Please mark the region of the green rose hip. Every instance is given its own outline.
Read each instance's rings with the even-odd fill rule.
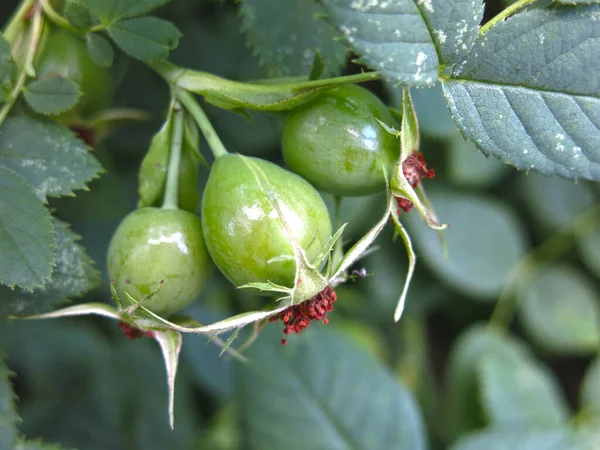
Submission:
[[[206,281],[212,270],[211,263],[203,240],[201,220],[195,215],[183,210],[146,207],[139,209],[126,216],[117,229],[111,241],[108,252],[108,272],[122,302],[132,304],[125,291],[151,311],[162,316],[167,316],[180,310],[198,298]]]
[[[387,108],[375,95],[360,86],[348,85],[327,91],[316,99],[291,112],[287,119],[283,130],[282,141],[283,158],[289,167],[319,189],[340,196],[360,196],[373,194],[385,189],[385,178],[383,168],[390,172],[399,156],[399,142],[397,138],[385,130],[378,120],[392,127],[397,123]]]
[[[318,192],[302,178],[267,161],[231,154],[217,158],[213,166],[203,194],[201,215],[204,235],[210,255],[221,272],[236,286],[254,282],[270,282],[283,286],[294,286],[296,266],[290,234],[305,252],[308,259],[312,261],[319,255],[331,236],[331,224],[328,211]]]

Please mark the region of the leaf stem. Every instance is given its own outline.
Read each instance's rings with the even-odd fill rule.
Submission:
[[[10,20],[4,31],[4,36],[9,43],[13,44],[17,37],[19,30],[19,26],[21,26],[23,21],[29,12],[34,5],[37,0],[24,0],[18,10],[14,14]]]
[[[174,118],[171,139],[171,145],[169,163],[167,176],[165,193],[162,208],[165,209],[178,209],[178,197],[180,164],[184,125],[184,112],[179,103],[175,102],[173,109]]]
[[[73,25],[56,11],[51,4],[50,0],[39,0],[39,3],[43,10],[46,16],[53,22],[57,25],[65,29],[78,33],[81,30],[76,29]]]
[[[176,95],[177,98],[189,113],[197,124],[206,139],[213,154],[216,159],[228,154],[228,153],[217,134],[205,113],[192,94],[181,89],[178,89]]]
[[[497,23],[503,20],[517,12],[520,9],[536,1],[537,0],[519,0],[514,3],[506,8],[494,17],[480,28],[479,33],[480,36],[486,33]]]
[[[513,270],[509,279],[497,301],[489,321],[489,326],[503,331],[507,328],[518,307],[518,297],[516,293],[521,284],[535,273],[541,266],[546,265],[557,259],[570,249],[575,238],[584,236],[592,231],[600,221],[600,205],[589,209],[574,219],[566,226],[558,231],[524,257]]]
[[[23,65],[19,69],[16,83],[6,102],[0,111],[0,125],[5,120],[20,94],[25,84],[25,82],[28,76],[28,69],[32,71],[33,62],[39,42],[42,30],[43,22],[42,12],[40,8],[36,6],[32,19],[30,38],[25,59]]]

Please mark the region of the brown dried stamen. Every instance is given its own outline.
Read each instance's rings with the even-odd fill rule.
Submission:
[[[329,285],[320,292],[310,299],[303,302],[297,305],[293,305],[268,320],[274,322],[281,320],[285,326],[283,333],[287,335],[291,333],[298,333],[307,328],[311,321],[316,320],[320,321],[324,324],[328,323],[327,313],[332,311],[334,303],[337,297],[332,287]],[[283,338],[282,342],[283,346],[287,343],[287,339]]]
[[[423,178],[432,178],[436,175],[434,169],[428,169],[423,154],[419,152],[414,152],[406,158],[402,164],[402,168],[404,176],[410,185],[414,188],[416,188]],[[398,205],[398,214],[400,214],[402,210],[408,213],[414,206],[410,200],[400,197],[396,197]]]
[[[131,340],[135,340],[141,337],[146,336],[152,338],[154,337],[154,332],[150,331],[144,331],[129,324],[122,321],[118,324],[126,338]]]

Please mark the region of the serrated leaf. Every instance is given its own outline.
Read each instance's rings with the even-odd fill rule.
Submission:
[[[54,218],[53,225],[56,242],[55,257],[55,265],[50,280],[46,282],[43,288],[27,291],[17,288],[13,290],[0,286],[0,320],[9,315],[22,316],[43,313],[68,300],[82,295],[99,284],[100,280],[98,271],[94,268],[93,263],[82,247],[76,243],[81,238],[70,230],[67,224]]]
[[[452,1],[436,0],[389,0],[376,2],[364,0],[323,0],[329,11],[328,20],[344,34],[348,43],[360,57],[359,61],[381,72],[386,80],[393,83],[417,86],[432,86],[437,81],[439,64],[449,65],[457,61],[470,49],[477,35],[478,27],[483,15],[483,4],[477,0],[456,0]]]
[[[560,428],[517,431],[508,429],[492,429],[486,430],[463,437],[456,443],[452,446],[450,450],[559,450],[583,450],[577,444],[572,432],[564,426]]]
[[[582,273],[569,266],[560,264],[551,266],[537,273],[520,288],[518,293],[519,303],[519,316],[526,332],[544,349],[555,352],[573,353],[598,351],[600,347],[600,312],[598,302],[598,293],[589,279]]]
[[[5,120],[0,128],[0,165],[13,170],[23,177],[33,188],[38,196],[44,200],[48,196],[71,195],[74,189],[82,189],[86,187],[86,182],[97,177],[102,170],[101,164],[90,154],[89,149],[84,143],[75,137],[71,131],[62,125],[54,122],[38,120],[27,117],[15,117]]]
[[[106,25],[111,24],[118,20],[138,16],[149,12],[167,3],[170,0],[81,0],[102,23]]]
[[[140,196],[138,207],[151,206],[159,206],[163,199],[166,182],[171,144],[171,133],[173,116],[170,112],[169,115],[159,131],[155,134],[151,142],[150,147],[140,167],[138,191]],[[198,177],[198,167],[200,163],[207,163],[200,154],[198,148],[199,142],[196,125],[186,120],[182,144],[178,191],[179,197],[179,206],[183,209],[196,213],[198,206],[199,200]]]
[[[556,177],[551,178],[535,173],[531,173],[526,176],[520,177],[518,187],[529,211],[534,215],[540,227],[545,231],[552,231],[566,226],[580,214],[594,206],[596,199],[589,183],[583,182],[575,183]]]
[[[337,74],[346,61],[346,49],[342,43],[334,39],[335,31],[325,22],[315,16],[325,14],[325,8],[316,1],[248,0],[244,0],[239,8],[242,18],[242,29],[247,35],[249,43],[258,55],[262,64],[266,66],[272,76],[307,75],[310,70],[317,50],[329,74]]]
[[[11,46],[0,32],[0,102],[6,101],[13,83],[13,80],[16,74],[16,67],[12,59]]]
[[[90,33],[86,35],[86,43],[88,52],[90,57],[94,63],[101,67],[111,67],[114,59],[114,51],[110,43],[105,38],[98,34],[94,33]]]
[[[546,175],[556,174],[569,179],[600,179],[600,155],[597,144],[600,140],[600,59],[596,57],[600,52],[600,28],[594,18],[598,10],[596,5],[590,7],[543,9],[534,9],[520,13],[498,23],[478,39],[470,53],[456,68],[450,78],[444,81],[444,91],[454,119],[463,134],[486,154],[491,154],[521,170],[536,170]]]
[[[69,110],[75,106],[82,94],[78,85],[69,79],[61,77],[50,77],[36,80],[28,84],[24,90],[24,96],[30,106],[37,112],[46,115],[56,115]]]
[[[600,357],[596,357],[589,365],[581,386],[580,399],[581,407],[588,410],[594,414],[598,420],[600,417]]]
[[[418,408],[410,393],[382,366],[350,340],[327,328],[316,326],[305,334],[296,336],[285,347],[280,344],[277,331],[272,327],[264,331],[248,352],[250,362],[239,366],[238,396],[242,409],[241,414],[248,441],[252,448],[264,450],[288,448],[386,450],[391,448],[417,450],[426,448],[426,437]],[[275,422],[289,424],[289,426],[273,426]]]
[[[463,332],[452,349],[447,376],[448,396],[448,416],[450,420],[450,431],[453,436],[458,436],[481,427],[485,424],[485,420],[480,400],[479,365],[486,356],[494,355],[495,358],[508,362],[519,362],[531,358],[525,346],[510,336],[501,334],[492,329],[479,325],[474,325]]]
[[[15,406],[15,398],[10,379],[10,373],[2,358],[0,358],[0,448],[5,449],[12,449],[17,439],[17,426],[18,417]]]
[[[92,19],[89,11],[87,7],[79,0],[67,0],[65,7],[65,16],[69,23],[75,27],[84,30],[90,27],[92,23]]]
[[[547,368],[525,360],[508,360],[491,355],[484,357],[479,366],[483,408],[492,426],[502,427],[506,429],[513,429],[517,428],[528,429],[539,427],[552,427],[559,426],[567,420],[568,410],[558,383]]]
[[[421,226],[420,217],[412,214],[400,215],[408,224],[419,255],[438,277],[458,291],[469,295],[478,300],[487,301],[495,300],[509,278],[515,266],[525,254],[526,248],[525,232],[518,218],[510,208],[494,199],[480,195],[455,192],[448,188],[434,190],[429,197],[437,212],[451,226],[444,231],[448,249],[448,258],[445,254],[437,236],[430,230]]]
[[[129,55],[137,59],[148,62],[167,59],[170,51],[177,47],[181,34],[173,24],[167,21],[153,17],[143,17],[118,21],[110,26],[107,30],[109,34],[119,48]]]
[[[50,279],[55,258],[54,251],[56,243],[52,229],[51,218],[50,214],[28,184],[16,173],[6,168],[0,166],[0,283],[12,288],[16,285],[26,289],[41,287]]]

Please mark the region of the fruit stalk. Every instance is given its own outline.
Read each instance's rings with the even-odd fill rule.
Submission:
[[[176,95],[177,98],[189,113],[197,124],[206,139],[213,154],[216,159],[228,154],[228,153],[217,134],[205,113],[198,103],[190,93],[183,90],[179,89]]]
[[[164,199],[162,209],[178,209],[179,169],[180,165],[184,123],[184,118],[183,111],[179,103],[175,102],[173,109],[174,118],[173,119],[173,127],[171,139],[171,145],[169,162]]]

